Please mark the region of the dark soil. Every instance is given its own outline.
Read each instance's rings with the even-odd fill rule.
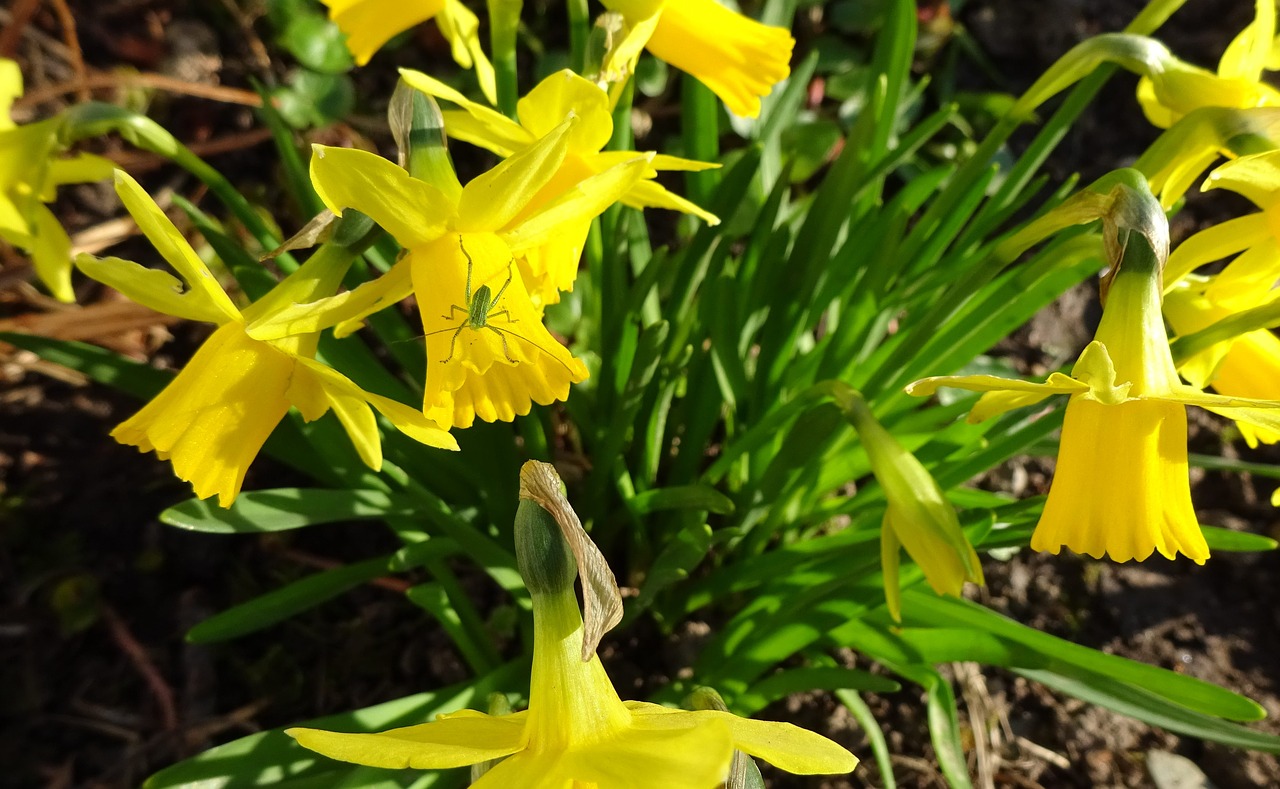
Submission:
[[[191,495],[165,466],[105,437],[137,405],[100,388],[50,379],[24,354],[0,356],[0,689],[0,787],[130,787],[158,768],[240,735],[337,710],[353,709],[465,678],[464,666],[430,621],[390,589],[366,586],[261,635],[213,646],[186,645],[182,635],[205,616],[339,559],[350,562],[393,547],[383,530],[353,526],[319,527],[289,538],[227,538],[181,532],[158,523],[157,512]],[[981,602],[1027,624],[1083,644],[1187,673],[1237,690],[1264,704],[1271,717],[1257,728],[1280,734],[1280,555],[1217,555],[1205,567],[1156,560],[1128,566],[1024,552],[1007,561],[988,560]],[[1149,751],[1187,756],[1218,787],[1280,786],[1278,759],[1181,738],[1046,690],[1009,672],[964,665],[951,668],[962,703],[962,723],[991,785],[1026,787],[1150,786]],[[229,15],[164,0],[119,0],[75,9],[87,60],[98,69],[121,63],[235,85],[260,72],[253,38],[237,35]],[[1073,44],[1093,33],[1121,29],[1141,4],[1116,0],[969,0],[959,17],[1011,83],[996,87],[1016,91]],[[1133,102],[1134,78],[1122,74],[1112,81],[1054,159],[1055,177],[1079,171],[1086,181],[1130,161],[1155,135]],[[887,733],[901,787],[943,786],[929,747],[921,693],[907,691],[869,699]],[[1198,472],[1194,492],[1204,522],[1280,537],[1267,481]],[[1163,37],[1174,51],[1195,62],[1212,66],[1223,45],[1250,19],[1251,5],[1191,0]],[[869,750],[849,714],[822,695],[777,704],[765,714],[809,725],[854,747],[868,764],[848,780],[776,778],[774,786],[878,786]],[[1090,295],[1086,289],[1025,330],[1012,351],[1031,368],[1073,356],[1089,335]],[[159,109],[183,140],[225,140],[251,127],[248,112],[181,97]],[[17,51],[26,60],[38,59],[53,83],[69,75],[49,40],[60,33],[51,11],[41,10]],[[1279,462],[1276,450],[1250,452],[1207,417],[1194,430],[1192,451]],[[1022,496],[1045,492],[1049,470],[1037,459],[1003,468],[988,481]],[[58,206],[74,232],[110,215],[97,189],[71,190]],[[603,651],[620,686],[642,688],[656,668],[629,664],[633,643],[616,643]],[[270,171],[267,149],[238,148],[213,160],[231,175]],[[151,339],[132,342],[156,363],[174,366],[200,338],[188,328],[157,357]],[[664,663],[685,666],[701,635],[692,625],[666,644]],[[299,483],[288,470],[260,459],[245,489]],[[1223,209],[1194,199],[1174,233],[1183,236]],[[4,315],[28,312],[37,299],[21,287],[3,293]],[[423,57],[444,59],[437,39],[422,33]],[[199,197],[191,182],[157,170],[185,195]]]

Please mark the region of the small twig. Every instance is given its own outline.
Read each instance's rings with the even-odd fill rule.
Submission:
[[[79,40],[74,17],[65,0],[50,0],[53,6],[63,32],[63,39],[70,53],[71,65],[77,81],[83,85],[87,80],[88,74]],[[83,87],[77,91],[77,97],[79,101],[84,102],[89,101],[91,97],[87,87]]]
[[[244,89],[195,83],[152,72],[126,74],[106,73],[85,73],[72,80],[33,90],[14,102],[16,107],[36,105],[55,99],[64,94],[73,92],[85,94],[91,90],[143,87],[250,107],[260,107],[263,101],[257,93]]]
[[[344,566],[344,563],[291,548],[284,548],[279,551],[280,555],[300,564],[324,570],[329,570]],[[378,577],[367,582],[371,585],[376,586],[404,595],[412,587],[410,583],[397,578],[389,577]]]
[[[272,135],[270,129],[260,128],[232,134],[198,143],[193,143],[187,146],[196,155],[203,158],[253,147],[271,139]],[[171,161],[167,158],[156,154],[133,152],[109,152],[102,155],[117,164],[118,167],[134,175],[163,167]]]
[[[16,52],[18,44],[21,40],[24,32],[39,6],[40,0],[17,0],[9,13],[9,18],[5,27],[0,33],[0,56],[11,58]]]
[[[1063,755],[1035,743],[1024,737],[1018,736],[1015,741],[1020,748],[1024,750],[1046,762],[1062,769],[1068,769],[1072,766],[1070,760]]]
[[[127,625],[114,609],[104,604],[101,610],[102,617],[113,639],[131,661],[135,668],[144,678],[160,709],[163,726],[166,731],[174,731],[179,726],[173,692],[145,650],[133,636]]]

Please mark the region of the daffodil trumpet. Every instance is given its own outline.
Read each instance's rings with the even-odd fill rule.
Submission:
[[[440,716],[436,721],[375,734],[353,734],[298,728],[286,732],[305,747],[335,759],[382,768],[442,769],[496,761],[473,785],[477,789],[569,789],[647,789],[658,786],[674,789],[714,789],[726,781],[735,749],[764,759],[785,770],[802,774],[849,772],[858,761],[845,749],[824,737],[788,724],[743,719],[722,710],[684,711],[641,702],[621,702],[593,648],[585,649],[584,623],[573,588],[578,569],[575,552],[565,538],[564,523],[537,502],[554,496],[527,489],[529,480],[555,478],[539,463],[522,471],[522,492],[515,528],[518,566],[533,599],[534,651],[527,710],[496,717],[469,710]]]

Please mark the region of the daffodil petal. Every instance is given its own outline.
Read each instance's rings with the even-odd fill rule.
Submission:
[[[1031,395],[1037,395],[1041,398],[1056,394],[1070,394],[1086,391],[1088,386],[1067,376],[1053,374],[1043,383],[1039,383],[988,375],[940,376],[924,378],[907,385],[904,391],[913,396],[927,397],[934,394],[939,387],[950,387],[982,392],[995,391],[1019,392]]]
[[[87,276],[120,292],[135,302],[158,312],[190,320],[220,324],[228,321],[224,312],[194,291],[186,290],[180,280],[167,272],[142,266],[134,262],[114,257],[100,258],[81,253],[75,260],[76,266]]]
[[[1265,153],[1239,157],[1227,162],[1217,168],[1211,173],[1202,187],[1206,191],[1211,189],[1224,188],[1242,195],[1261,208],[1265,208],[1280,201],[1280,158]]]
[[[329,17],[347,37],[348,48],[359,65],[365,65],[376,51],[395,35],[433,17],[445,8],[445,0],[417,0],[413,3],[400,0],[321,0],[329,9]]]
[[[1191,236],[1178,245],[1169,256],[1164,273],[1166,290],[1174,286],[1180,279],[1202,265],[1230,256],[1250,247],[1271,235],[1265,217],[1261,212],[1221,222]]]
[[[5,58],[0,58],[0,131],[14,127],[10,115],[10,110],[14,100],[21,96],[23,92],[23,84],[21,71],[19,66],[15,61]]]
[[[651,789],[656,786],[674,789],[705,789],[716,786],[726,777],[733,751],[729,727],[716,717],[694,717],[693,712],[679,717],[677,725],[648,728],[636,726],[611,739],[595,743],[590,747],[569,750],[562,758],[564,773],[578,782],[613,789]],[[666,716],[668,720],[678,716]]]
[[[1280,247],[1275,238],[1267,237],[1240,254],[1218,274],[1212,277],[1204,293],[1206,298],[1224,311],[1223,317],[1230,313],[1250,309],[1275,299],[1279,294],[1272,288],[1280,276]]]
[[[663,208],[697,216],[711,226],[720,224],[720,218],[686,199],[671,192],[654,180],[643,179],[638,181],[618,199],[624,204],[634,208]]]
[[[413,292],[409,261],[406,257],[379,278],[367,282],[350,291],[312,302],[297,304],[266,314],[250,323],[247,328],[248,333],[256,339],[269,340],[295,335],[312,333],[343,323],[353,322],[405,299]]]
[[[45,205],[36,205],[32,218],[36,230],[30,249],[33,267],[37,276],[55,298],[65,303],[74,303],[75,297],[71,282],[72,259],[70,239],[54,214]]]
[[[482,92],[491,103],[497,103],[496,78],[494,68],[484,52],[479,35],[479,19],[458,0],[445,0],[443,10],[436,19],[442,34],[450,43],[454,60],[465,68],[473,68]]]
[[[420,246],[440,236],[454,213],[454,206],[434,187],[409,175],[406,171],[380,156],[360,150],[314,145],[310,169],[312,181],[319,195],[329,209],[340,216],[345,208],[354,208],[367,215],[396,238],[406,248]]]
[[[600,151],[609,140],[613,130],[608,94],[594,83],[566,68],[545,78],[517,103],[517,112],[521,126],[536,136],[548,134],[563,122],[572,113],[581,118],[570,133],[569,146],[572,150],[593,152]]]
[[[642,729],[683,728],[689,726],[689,718],[704,726],[706,721],[714,721],[728,727],[734,748],[764,760],[785,771],[800,775],[848,773],[856,767],[858,760],[848,750],[827,738],[787,723],[754,720],[715,710],[683,711],[643,702],[625,702],[633,717],[633,726]]]
[[[583,180],[570,190],[551,202],[504,235],[513,252],[518,252],[546,243],[564,223],[592,219],[616,202],[639,182],[649,165],[649,155],[642,155]]]
[[[1274,0],[1256,0],[1255,18],[1228,46],[1221,57],[1218,68],[1219,75],[1225,78],[1255,81],[1260,79],[1270,53],[1275,36],[1276,16]]]
[[[291,392],[300,389],[310,390],[300,395],[292,395],[291,399],[296,405],[315,391],[323,396],[327,408],[332,410],[342,425],[363,463],[375,471],[380,470],[382,463],[381,439],[376,421],[363,390],[337,372],[314,360],[297,358],[298,369],[291,384]]]
[[[401,68],[400,73],[406,84],[437,99],[442,99],[461,107],[462,111],[447,111],[443,113],[446,133],[451,137],[492,151],[504,157],[533,143],[537,138],[513,120],[487,106],[470,100],[453,88],[419,71]]]
[[[880,536],[881,542],[881,561],[882,577],[887,609],[895,622],[901,622],[900,552],[902,544],[888,521],[888,511],[882,521]]]
[[[332,732],[306,728],[294,728],[286,730],[300,745],[334,759],[374,767],[390,769],[442,769],[464,766],[510,755],[524,748],[526,740],[524,722],[503,717],[475,717],[453,718],[371,734],[355,734]]]
[[[557,752],[535,753],[524,750],[498,763],[471,785],[470,789],[510,789],[515,786],[524,789],[573,789],[573,777],[568,771],[568,766]]]
[[[47,177],[48,186],[54,187],[70,184],[101,181],[111,177],[116,168],[115,162],[103,157],[85,153],[81,153],[76,155],[51,161]]]
[[[464,232],[495,232],[502,229],[521,212],[556,173],[564,159],[567,148],[567,136],[577,119],[571,117],[532,145],[504,160],[492,169],[470,181],[464,188],[459,202],[457,228]]]
[[[191,300],[202,302],[200,311],[223,316],[216,322],[240,321],[241,314],[209,270],[174,225],[136,181],[122,170],[115,170],[115,184],[117,193],[138,226],[165,260],[175,269],[187,284]]]

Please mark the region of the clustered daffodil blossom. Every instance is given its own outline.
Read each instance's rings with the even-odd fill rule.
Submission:
[[[294,727],[286,732],[303,746],[332,758],[380,768],[444,769],[501,760],[471,785],[477,789],[652,789],[714,789],[725,781],[735,749],[765,759],[783,770],[803,774],[850,772],[858,761],[846,749],[819,735],[789,724],[745,719],[720,710],[683,711],[645,702],[621,702],[593,648],[584,649],[584,624],[573,586],[579,568],[558,522],[527,493],[530,463],[522,473],[522,492],[515,529],[518,564],[533,601],[534,650],[528,709],[498,717],[467,710],[440,716],[433,722],[372,734],[349,734]]]
[[[576,183],[643,154],[633,151],[603,151],[613,133],[613,122],[608,94],[595,84],[566,69],[547,77],[517,103],[517,120],[510,119],[495,110],[467,99],[461,93],[419,71],[401,70],[405,83],[435,98],[453,103],[463,109],[443,112],[445,130],[449,136],[486,149],[505,158],[528,148],[572,115],[580,118],[568,136],[566,153],[559,169],[531,202],[531,207],[572,187]],[[566,226],[541,248],[532,250],[519,262],[527,287],[536,300],[544,304],[558,302],[560,291],[571,290],[577,271],[577,263],[590,227],[590,217]],[[649,168],[617,201],[634,208],[661,207],[692,214],[715,226],[718,218],[682,197],[675,195],[653,180],[658,170],[703,171],[720,165],[653,153]]]
[[[1280,151],[1233,159],[1215,170],[1203,186],[1205,190],[1222,187],[1244,195],[1263,211],[1229,220],[1189,237],[1171,254],[1167,269],[1170,281],[1165,297],[1165,314],[1176,335],[1190,335],[1238,312],[1276,302],[1280,292],[1274,288],[1280,276]],[[1258,329],[1218,342],[1184,360],[1178,367],[1183,377],[1197,387],[1211,386],[1222,395],[1280,400],[1280,340],[1268,329]],[[1280,433],[1243,421],[1237,423],[1242,436],[1251,447],[1280,440]],[[1237,257],[1218,274],[1205,277],[1191,273],[1202,265],[1239,253]]]
[[[329,17],[347,37],[347,45],[357,63],[363,66],[383,44],[396,35],[418,24],[434,18],[446,40],[450,43],[454,60],[464,68],[474,68],[482,91],[490,101],[496,101],[496,82],[494,68],[483,51],[479,36],[479,19],[459,0],[321,0],[329,9]]]
[[[71,241],[53,213],[45,204],[54,201],[58,186],[102,180],[110,176],[114,166],[109,160],[88,154],[59,158],[62,147],[59,136],[64,121],[59,117],[20,126],[15,125],[10,117],[11,102],[22,94],[22,77],[17,63],[0,58],[0,239],[30,253],[35,274],[56,299],[73,303]]]
[[[132,300],[163,313],[219,326],[165,390],[111,433],[117,440],[171,461],[177,476],[191,483],[199,499],[217,495],[221,506],[230,506],[240,490],[246,470],[276,425],[293,406],[310,422],[332,409],[349,435],[362,460],[376,470],[382,459],[378,428],[371,406],[411,438],[435,447],[458,449],[451,434],[410,406],[365,391],[338,372],[314,360],[318,334],[284,336],[265,343],[246,334],[246,325],[282,307],[335,290],[353,257],[349,255],[333,257],[320,252],[260,300],[240,311],[177,229],[135,181],[122,171],[116,171],[116,191],[141,230],[181,278],[119,258],[78,257],[75,264],[87,275],[122,292]]]
[[[789,62],[795,42],[787,29],[763,24],[726,8],[714,0],[601,0],[605,7],[623,16],[627,28],[623,38],[613,49],[604,70],[613,73],[632,73],[642,49],[698,79],[720,98],[731,112],[742,117],[757,118],[761,107],[760,99],[789,74]]]
[[[1106,230],[1112,268],[1102,320],[1092,341],[1078,359],[1070,376],[1054,373],[1042,384],[982,375],[925,378],[906,387],[911,395],[928,396],[944,385],[985,392],[971,411],[970,421],[980,421],[1016,407],[1031,405],[1057,393],[1069,395],[1056,470],[1049,494],[1030,547],[1056,553],[1063,547],[1099,558],[1108,554],[1114,561],[1143,560],[1156,551],[1170,559],[1181,553],[1201,564],[1208,558],[1208,548],[1192,507],[1188,474],[1186,405],[1196,405],[1230,418],[1272,429],[1280,427],[1280,403],[1207,394],[1178,380],[1161,313],[1161,274],[1168,250],[1167,223],[1154,197],[1121,186],[1120,219]]]
[[[931,587],[939,594],[961,595],[965,581],[983,585],[984,579],[977,554],[964,536],[954,507],[946,500],[940,487],[920,462],[898,442],[874,417],[864,400],[856,394],[848,393],[841,401],[843,409],[854,426],[870,460],[873,473],[883,490],[887,504],[881,531],[881,561],[886,599],[890,614],[896,620],[901,620],[899,569],[900,550],[904,547],[920,568]]]
[[[382,277],[338,296],[292,307],[249,324],[249,336],[264,340],[337,326],[340,333],[353,328],[363,317],[415,294],[421,316],[429,365],[425,383],[423,409],[429,418],[454,427],[469,427],[477,416],[486,421],[507,420],[529,412],[532,401],[544,405],[567,397],[570,384],[585,380],[588,371],[545,328],[517,261],[525,255],[549,265],[575,267],[579,250],[572,250],[572,263],[555,260],[537,250],[555,242],[560,233],[591,219],[631,189],[650,168],[651,155],[636,156],[564,187],[558,195],[546,195],[543,190],[561,168],[577,118],[569,117],[525,149],[462,186],[449,168],[434,171],[434,182],[421,181],[383,157],[357,150],[315,146],[310,172],[318,194],[335,214],[352,207],[371,217],[401,243],[408,253]]]

